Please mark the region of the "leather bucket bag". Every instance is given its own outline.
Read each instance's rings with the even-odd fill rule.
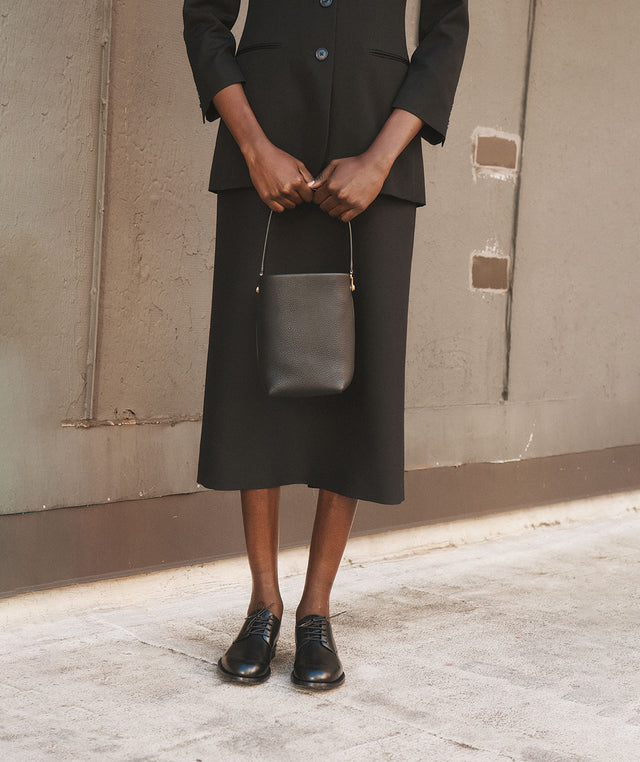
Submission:
[[[256,335],[258,367],[268,395],[274,397],[307,397],[340,394],[350,385],[353,376],[355,361],[355,321],[353,295],[355,288],[353,277],[353,243],[351,225],[349,221],[350,272],[264,274],[268,237],[273,211],[267,222],[258,284],[256,290],[258,301]]]

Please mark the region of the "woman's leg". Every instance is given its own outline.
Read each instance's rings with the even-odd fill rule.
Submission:
[[[304,590],[297,612],[296,618],[298,622],[310,613],[328,617],[330,596],[337,571],[342,558],[354,518],[358,500],[320,488],[311,542],[308,565]]]
[[[278,541],[279,488],[241,490],[241,500],[247,551],[253,581],[252,594],[247,616],[238,636],[218,662],[218,667],[224,679],[247,684],[263,683],[271,674],[270,664],[275,654],[283,607],[279,590],[277,561]]]
[[[252,578],[252,594],[248,610],[248,614],[261,607],[266,607],[281,620],[283,609],[283,604],[279,589],[278,574],[279,524],[279,509],[280,487],[241,490],[241,498],[244,529],[248,557]]]

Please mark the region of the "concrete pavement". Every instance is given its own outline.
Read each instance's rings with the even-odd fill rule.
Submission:
[[[66,761],[211,762],[231,760],[379,760],[573,762],[640,761],[640,505],[629,497],[628,504],[609,518],[537,527],[516,535],[416,552],[393,559],[362,560],[348,550],[335,588],[334,611],[347,611],[334,621],[334,631],[348,679],[342,689],[316,695],[294,690],[289,678],[293,655],[293,612],[304,581],[300,573],[290,574],[282,583],[286,609],[273,676],[265,685],[246,688],[221,682],[214,664],[239,629],[245,610],[247,575],[244,561],[232,560],[133,579],[95,583],[0,601],[3,630],[0,636],[0,759],[10,762]],[[298,550],[283,555],[286,568],[302,568],[304,554]]]

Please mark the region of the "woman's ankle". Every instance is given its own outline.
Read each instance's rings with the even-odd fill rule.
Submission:
[[[278,619],[282,619],[283,609],[283,601],[279,594],[274,594],[263,593],[259,594],[256,594],[251,597],[247,612],[248,615],[260,609],[267,609],[273,613]]]
[[[329,617],[330,614],[329,601],[313,600],[305,600],[303,599],[298,606],[296,613],[296,623],[300,622],[304,617],[313,614]]]

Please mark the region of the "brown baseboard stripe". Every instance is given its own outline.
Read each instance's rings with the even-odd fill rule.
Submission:
[[[202,492],[89,506],[64,508],[0,516],[0,598],[22,592],[197,563],[245,553],[238,492]],[[640,488],[640,444],[603,450],[502,463],[472,463],[459,466],[408,471],[405,476],[405,501],[397,507],[361,502],[352,534],[361,535],[509,511]],[[312,524],[315,492],[303,485],[283,487],[281,511],[281,547],[299,546],[308,543]]]

